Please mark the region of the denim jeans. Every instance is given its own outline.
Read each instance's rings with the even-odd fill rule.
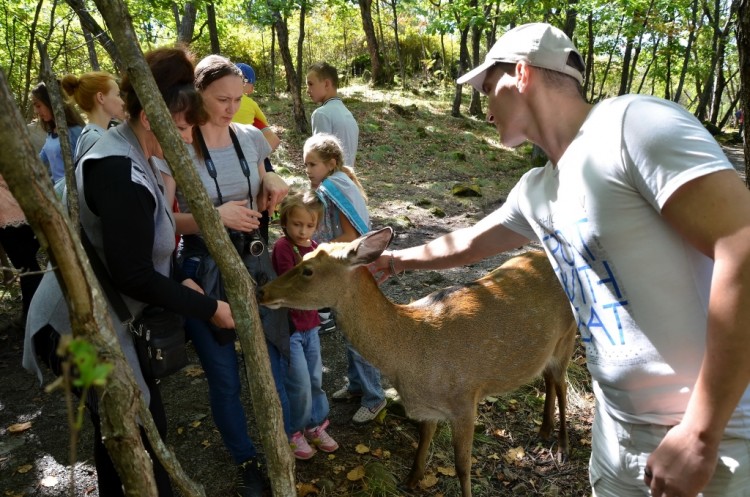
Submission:
[[[384,391],[381,385],[381,376],[380,371],[369,363],[358,353],[347,339],[345,340],[347,351],[348,366],[347,371],[349,383],[348,389],[352,392],[362,392],[361,405],[370,409],[375,407],[383,401],[385,397]]]
[[[187,318],[185,325],[187,336],[193,343],[208,381],[210,405],[214,422],[222,437],[224,443],[236,464],[240,464],[252,457],[256,456],[256,449],[248,433],[246,415],[240,396],[241,385],[239,363],[234,342],[222,345],[215,340],[206,322],[193,318]],[[287,365],[285,359],[276,347],[266,340],[272,372],[280,401],[284,420],[284,429],[288,436],[291,434],[289,425],[290,415],[288,398],[284,387]],[[195,273],[197,262],[187,259],[182,266],[187,276],[192,277]]]
[[[286,389],[289,400],[291,413],[291,427],[293,432],[300,431],[306,428],[313,428],[323,423],[329,414],[329,404],[326,394],[322,388],[322,363],[320,342],[318,332],[320,328],[316,327],[310,330],[294,332],[290,338],[290,361],[286,381]]]

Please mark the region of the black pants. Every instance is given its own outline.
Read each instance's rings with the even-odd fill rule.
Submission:
[[[102,440],[101,421],[98,410],[98,402],[95,394],[90,391],[86,403],[94,429],[94,456],[99,492],[100,496],[124,497],[121,480],[116,470],[113,462]],[[61,374],[61,360],[55,353],[61,336],[52,327],[47,326],[34,335],[34,343],[37,355],[43,360],[57,376]],[[167,421],[159,387],[154,379],[145,378],[151,397],[149,409],[162,439],[166,441]],[[170,497],[174,495],[167,471],[160,463],[148,441],[145,431],[141,427],[140,434],[144,447],[152,459],[155,479],[159,497]],[[75,391],[76,395],[80,396],[81,391]]]
[[[40,246],[31,227],[26,224],[16,227],[0,228],[0,242],[14,267],[19,270],[35,272],[39,272],[40,268],[36,258]],[[42,278],[41,274],[26,275],[22,273],[20,279],[23,307],[23,315],[26,316],[32,298]]]

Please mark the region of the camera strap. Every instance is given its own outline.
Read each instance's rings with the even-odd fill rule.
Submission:
[[[220,206],[224,203],[223,199],[217,178],[217,170],[209,152],[202,134],[200,127],[195,127],[196,135],[208,173],[214,181]],[[252,191],[250,177],[250,169],[235,132],[230,125],[228,129],[234,148],[239,160],[242,171],[246,179],[248,187],[248,198],[251,210],[253,206]]]

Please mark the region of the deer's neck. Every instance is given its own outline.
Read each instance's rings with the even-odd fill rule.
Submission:
[[[352,280],[352,287],[339,298],[338,304],[334,309],[336,313],[336,320],[343,332],[360,354],[386,374],[391,369],[386,362],[395,355],[386,353],[386,351],[401,342],[400,330],[402,330],[401,322],[403,318],[400,307],[386,298],[366,268],[358,268]]]

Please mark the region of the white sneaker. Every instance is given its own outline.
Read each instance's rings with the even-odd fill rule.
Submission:
[[[352,421],[356,424],[366,424],[374,420],[378,415],[386,406],[387,402],[384,398],[379,404],[372,408],[368,408],[364,406],[360,407],[353,416]]]

